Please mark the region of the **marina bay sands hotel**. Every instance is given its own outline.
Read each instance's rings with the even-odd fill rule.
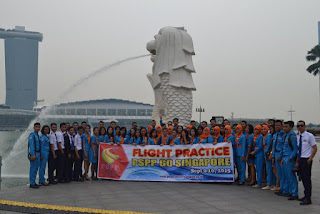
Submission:
[[[10,30],[0,29],[0,38],[4,39],[5,45],[5,59],[6,93],[6,99],[5,104],[14,109],[29,110],[33,110],[33,107],[37,105],[37,97],[38,75],[38,50],[39,44],[43,39],[43,35],[38,32],[25,31],[25,27],[16,26],[15,29]]]

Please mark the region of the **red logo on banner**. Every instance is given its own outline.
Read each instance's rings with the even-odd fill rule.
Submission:
[[[129,162],[125,153],[125,152],[121,146],[116,145],[100,144],[100,148],[99,163],[98,177],[105,178],[107,178],[120,179],[127,166]]]

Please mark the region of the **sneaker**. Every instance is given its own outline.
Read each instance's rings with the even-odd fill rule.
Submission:
[[[271,186],[265,186],[267,187],[263,187],[262,190],[268,190],[272,189]]]

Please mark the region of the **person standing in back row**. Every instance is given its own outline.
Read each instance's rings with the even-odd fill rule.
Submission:
[[[297,124],[297,128],[299,132],[299,134],[297,137],[298,151],[298,155],[295,166],[299,168],[299,174],[302,180],[304,188],[304,197],[297,200],[302,201],[299,205],[307,205],[312,203],[311,200],[311,194],[312,188],[311,177],[312,161],[314,157],[317,152],[317,147],[314,135],[306,131],[306,126],[304,121],[300,120]]]
[[[57,124],[55,123],[51,123],[51,131],[49,135],[50,145],[50,150],[48,164],[48,174],[49,184],[57,184],[57,183],[54,178],[54,171],[56,171],[56,176],[58,173],[58,162],[57,158],[58,152],[58,142],[56,134],[57,128]]]
[[[57,153],[58,155],[58,182],[63,183],[65,182],[64,178],[65,168],[65,159],[66,161],[65,154],[65,147],[64,136],[66,129],[66,125],[65,123],[61,123],[60,126],[60,131],[58,131],[56,135],[57,137],[58,144],[58,148],[59,148]]]

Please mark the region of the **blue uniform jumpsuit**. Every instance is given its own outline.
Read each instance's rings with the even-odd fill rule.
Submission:
[[[297,137],[295,133],[294,133],[292,129],[290,132],[285,135],[285,138],[282,151],[283,157],[282,156],[283,163],[284,179],[287,184],[288,189],[283,189],[285,194],[289,193],[293,195],[291,196],[298,196],[298,185],[297,178],[295,174],[292,170],[294,167],[296,162],[296,158],[298,149],[297,142]],[[289,143],[289,136],[291,140],[292,149]]]
[[[254,150],[253,146],[253,142],[254,134],[247,134],[246,137],[246,143],[249,150],[249,146],[251,147],[250,152],[248,149],[248,153],[252,152]],[[247,160],[248,166],[250,166],[254,165],[254,159],[252,159],[248,158],[248,162]]]
[[[89,152],[91,147],[90,141],[90,137],[91,138],[89,133],[87,136],[85,132],[81,137],[82,137],[82,146],[84,143],[83,154],[83,160],[89,160],[89,154],[90,156]],[[87,156],[84,155],[86,154]]]
[[[47,135],[41,135],[40,139],[41,147],[41,154],[42,160],[40,160],[39,178],[39,183],[45,183],[45,176],[44,178],[47,162],[48,162],[50,147],[50,141]]]
[[[262,186],[263,172],[264,157],[263,144],[263,137],[264,136],[261,135],[257,136],[255,141],[253,142],[255,158],[255,164],[257,175],[257,185]]]
[[[282,130],[273,135],[273,151],[272,158],[274,158],[277,172],[280,183],[280,191],[284,192],[284,189],[288,189],[287,188],[286,184],[284,180],[284,175],[283,166],[281,166],[281,161],[279,162],[276,160],[279,158],[281,159],[282,157],[282,153],[284,137],[284,131]]]
[[[90,146],[93,145],[94,149],[93,151],[92,147],[90,147],[89,152],[89,163],[95,163],[93,164],[97,163],[97,157],[98,156],[94,157],[94,152],[95,152],[97,156],[97,152],[98,152],[97,150],[99,142],[98,141],[98,137],[97,137],[94,135],[92,135],[90,141]]]
[[[38,133],[34,131],[34,132],[31,133],[28,138],[28,152],[30,157],[32,156],[36,156],[36,159],[34,160],[30,160],[30,168],[29,177],[30,185],[35,185],[36,183],[36,179],[40,165],[40,153],[41,149],[40,140]]]
[[[157,138],[153,139],[154,138],[149,138],[147,142],[147,145],[158,145],[158,141]]]
[[[272,164],[272,160],[269,160],[269,157],[266,156],[266,153],[271,150],[273,142],[272,141],[272,136],[271,134],[267,134],[267,135],[263,137],[263,142],[264,152],[266,164],[267,180],[267,184],[268,186],[272,186],[276,184],[276,178],[274,174],[273,173]]]
[[[105,135],[104,140],[105,143],[111,143],[112,142],[113,144],[114,140],[112,139],[115,139],[111,136],[110,138],[109,135]]]
[[[246,162],[241,159],[244,158],[245,158],[247,154],[246,143],[246,139],[245,135],[242,134],[240,137],[236,137],[235,139],[236,153],[236,161],[238,169],[239,177],[239,181],[241,182],[245,182],[246,174],[245,176],[246,170]]]

